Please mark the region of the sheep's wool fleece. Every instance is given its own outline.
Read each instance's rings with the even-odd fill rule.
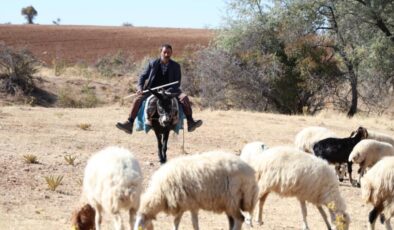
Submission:
[[[307,127],[303,129],[298,133],[297,134],[295,138],[295,146],[299,149],[305,151],[309,153],[313,153],[313,145],[319,141],[324,139],[338,136],[335,133],[328,129],[324,127],[314,126],[310,126],[312,127]]]
[[[142,173],[138,161],[134,158],[133,154],[126,149],[112,146],[100,151],[91,157],[88,161],[85,171],[83,186],[84,193],[89,202],[93,205],[100,203],[106,211],[117,210],[121,208],[129,208],[124,206],[137,204],[140,202],[131,201],[131,199],[138,199],[141,192]]]
[[[366,162],[374,164],[377,161],[382,157],[392,155],[394,154],[394,149],[392,145],[388,143],[375,140],[371,139],[364,139],[359,142],[353,149],[350,155],[349,156],[349,161],[353,161],[355,163],[360,163],[366,160],[368,154],[369,156],[370,154],[370,161],[374,161],[372,162]]]
[[[340,199],[339,188],[339,184],[333,169],[329,167],[328,163],[321,159],[291,147],[275,147],[269,149],[257,159],[260,163],[256,171],[256,175],[260,192],[261,193],[274,191],[282,196],[294,196],[302,200],[308,201],[312,203],[322,205],[334,201],[338,205],[345,204],[342,202],[336,202]],[[346,207],[336,207],[344,210]]]
[[[169,214],[175,214],[182,211],[203,209],[218,212],[222,212],[226,210],[237,210],[252,211],[254,206],[257,192],[257,187],[254,178],[254,170],[246,163],[241,160],[234,154],[216,151],[179,157],[171,160],[156,171],[152,176],[147,190],[143,195],[141,199],[141,204],[139,212],[154,217],[158,212],[163,211]]]
[[[263,154],[264,151],[268,149],[268,148],[263,142],[255,141],[257,142],[252,142],[245,145],[242,150],[240,156],[241,159],[250,165],[255,169],[255,165],[254,164],[256,156]]]
[[[370,203],[375,204],[378,202],[388,199],[394,199],[394,157],[386,157],[375,164],[364,176],[361,180],[361,191],[363,200]]]

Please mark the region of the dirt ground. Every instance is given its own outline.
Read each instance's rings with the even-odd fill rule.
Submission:
[[[134,152],[141,164],[144,175],[144,187],[153,172],[160,167],[156,153],[156,142],[153,132],[146,134],[139,131],[130,136],[116,129],[114,125],[118,121],[122,121],[127,117],[128,107],[115,104],[111,106],[91,109],[71,109],[18,106],[4,106],[0,108],[0,229],[35,229],[70,229],[69,221],[72,210],[78,205],[81,192],[80,182],[87,159],[95,152],[109,145],[123,146]],[[192,133],[184,132],[185,143],[184,148],[187,154],[217,149],[222,149],[237,153],[248,142],[259,140],[270,146],[291,145],[295,135],[302,127],[317,125],[328,127],[342,136],[347,136],[361,124],[370,129],[394,135],[394,124],[393,119],[357,117],[349,119],[342,115],[331,112],[326,112],[314,117],[304,116],[289,116],[273,114],[236,111],[225,111],[195,110],[195,117],[204,120],[203,126]],[[294,198],[281,198],[273,194],[268,197],[265,207],[264,226],[254,226],[254,229],[301,229],[302,220],[299,204]],[[366,229],[367,213],[372,208],[361,201],[359,188],[351,187],[348,180],[340,184],[341,195],[345,198],[352,223],[350,229]],[[227,219],[222,215],[200,211],[200,229],[227,229]],[[182,155],[183,132],[178,135],[170,135],[168,154],[169,159]],[[326,229],[316,208],[308,204],[308,219],[311,229]],[[55,191],[49,191],[44,176],[56,176],[60,175],[64,176],[62,183]],[[171,229],[172,219],[161,213],[154,223],[156,229]],[[191,229],[190,214],[185,214],[181,223],[181,229]],[[23,157],[27,154],[37,155],[38,164],[26,164]],[[76,156],[76,166],[68,165],[64,159],[66,155]],[[104,229],[112,229],[112,222],[106,215],[103,223]],[[84,125],[91,125],[88,130],[80,129]],[[382,224],[377,224],[377,229],[383,229]],[[354,177],[356,172],[358,166],[354,166]]]
[[[18,48],[24,47],[28,49],[39,59],[47,64],[51,64],[55,59],[72,63],[84,62],[88,64],[94,63],[100,58],[108,54],[114,54],[119,51],[123,51],[132,54],[137,61],[147,56],[157,56],[160,45],[166,43],[172,44],[175,56],[179,56],[191,49],[190,45],[194,45],[194,49],[200,45],[206,46],[214,35],[214,30],[206,29],[191,29],[136,27],[124,27],[120,26],[116,27],[97,26],[37,25],[0,25],[0,42],[4,42],[6,45]]]

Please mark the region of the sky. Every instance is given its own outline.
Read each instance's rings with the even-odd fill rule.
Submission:
[[[35,24],[53,24],[60,17],[60,25],[91,25],[114,26],[120,26],[126,23],[130,23],[135,26],[160,27],[183,28],[217,28],[222,25],[225,12],[226,0],[168,0],[164,1],[152,0],[69,0],[0,0],[0,23],[22,24],[26,23],[26,19],[21,14],[21,9],[28,6],[32,5],[38,13],[34,20]]]

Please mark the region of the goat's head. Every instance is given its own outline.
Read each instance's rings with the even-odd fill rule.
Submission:
[[[167,127],[173,123],[173,120],[175,115],[173,112],[173,98],[177,94],[172,94],[163,90],[159,92],[148,90],[158,99],[157,102],[157,112],[159,116],[159,122],[161,126],[166,127]]]
[[[350,136],[351,137],[353,138],[357,136],[358,137],[360,137],[360,139],[364,139],[368,138],[368,133],[367,129],[361,126],[356,129],[358,130],[352,132]]]
[[[71,218],[72,230],[91,230],[95,229],[95,223],[94,225],[95,217],[95,210],[88,204],[83,205],[80,209],[74,211]]]

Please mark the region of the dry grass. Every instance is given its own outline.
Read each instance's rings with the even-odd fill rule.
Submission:
[[[109,145],[122,146],[131,150],[140,161],[144,176],[144,187],[150,176],[159,167],[156,140],[152,131],[148,133],[138,132],[128,135],[115,128],[116,122],[124,120],[130,109],[126,107],[113,106],[89,109],[70,109],[11,106],[7,107],[0,107],[0,172],[2,176],[0,180],[0,212],[0,229],[69,229],[69,218],[73,209],[79,204],[81,193],[81,186],[84,168],[89,157],[95,152]],[[185,132],[185,149],[189,154],[216,149],[222,149],[238,153],[246,143],[257,140],[262,141],[269,146],[284,145],[292,145],[296,133],[304,127],[314,125],[326,126],[344,137],[348,135],[360,125],[370,129],[389,134],[394,136],[394,121],[387,117],[373,117],[357,116],[353,119],[349,119],[345,116],[331,111],[326,111],[316,116],[290,116],[266,113],[238,111],[202,111],[194,110],[195,119],[203,119],[204,125],[192,133]],[[299,203],[294,199],[283,199],[273,194],[267,199],[264,211],[264,226],[255,226],[254,229],[299,229],[302,223]],[[349,181],[345,180],[340,187],[341,194],[345,197],[351,221],[350,229],[366,229],[367,213],[372,208],[362,202],[360,189],[349,186]],[[200,211],[200,225],[202,229],[217,230],[228,228],[226,216]],[[169,160],[183,154],[182,145],[182,130],[179,136],[170,135],[168,154]],[[315,206],[308,205],[308,223],[314,229],[325,229],[324,223]],[[55,193],[47,189],[48,185],[41,182],[46,175],[63,175],[62,185],[57,188]],[[156,229],[171,229],[172,219],[161,213],[154,222]],[[36,155],[42,164],[27,165],[20,160],[26,152],[41,153]],[[78,163],[73,167],[64,164],[64,155],[78,156]],[[87,120],[95,128],[86,133],[76,129],[76,124],[84,124]],[[190,215],[186,213],[182,220],[182,229],[191,229]],[[104,229],[111,229],[112,223],[107,216],[103,219]],[[382,225],[377,224],[377,229],[383,229]],[[354,174],[358,167],[354,166]]]
[[[51,191],[55,191],[56,189],[61,183],[63,179],[63,176],[55,176],[51,175],[49,176],[45,176],[44,178],[46,182],[48,187]]]
[[[32,154],[26,154],[22,156],[24,157],[23,158],[26,163],[30,164],[34,164],[38,163],[37,156]]]
[[[68,155],[64,156],[64,158],[67,163],[68,164],[72,166],[76,165],[75,164],[75,162],[76,156],[75,156]]]

